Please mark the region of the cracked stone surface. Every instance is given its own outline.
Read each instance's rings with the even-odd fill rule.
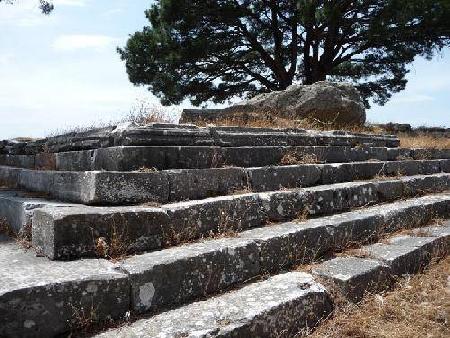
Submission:
[[[122,316],[127,310],[130,299],[128,291],[129,285],[127,276],[115,270],[113,264],[104,260],[82,260],[74,262],[54,262],[42,257],[36,257],[34,252],[30,250],[26,251],[13,242],[0,242],[0,308],[0,336],[15,337],[19,331],[21,337],[50,337],[70,329],[71,325],[76,325],[76,313],[83,310],[88,311],[93,307],[100,319],[109,316],[116,318]]]
[[[320,318],[331,312],[332,307],[329,299],[322,286],[314,281],[311,275],[300,272],[292,272],[272,277],[265,281],[251,284],[235,291],[200,302],[193,303],[184,307],[157,315],[149,319],[143,319],[121,329],[114,329],[96,337],[157,337],[161,338],[178,337],[278,337],[281,333],[291,336],[298,332],[301,328],[313,326]]]

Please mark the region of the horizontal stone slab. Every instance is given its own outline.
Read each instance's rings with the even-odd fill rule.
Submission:
[[[15,167],[22,168],[34,169],[36,168],[35,163],[35,155],[25,155],[5,154],[0,154],[0,164],[2,165]]]
[[[395,281],[395,277],[417,273],[430,263],[433,257],[442,257],[448,254],[450,248],[449,244],[450,234],[450,225],[447,220],[446,225],[439,227],[430,227],[415,230],[416,234],[434,230],[433,237],[418,236],[400,235],[391,238],[384,243],[379,243],[361,248],[361,253],[369,258],[350,257],[352,256],[338,257],[320,264],[313,269],[313,275],[325,284],[328,291],[336,292],[353,301],[359,301],[366,292],[376,292],[387,288]]]
[[[379,215],[381,209],[387,206],[375,206],[361,210],[304,221],[296,221],[252,229],[228,238],[214,239],[135,256],[124,260],[120,265],[120,269],[130,275],[134,310],[139,312],[164,308],[169,304],[184,303],[196,298],[219,292],[245,280],[269,273],[275,273],[298,264],[309,263],[327,253],[344,248],[353,243],[363,243],[375,240],[385,235],[382,231],[384,223],[395,217],[395,214]],[[444,194],[391,203],[388,207],[399,212],[416,207],[426,206],[425,212],[428,217],[423,219],[424,223],[417,226],[425,225],[433,217],[446,217],[450,212],[450,208],[443,210],[440,206],[441,202],[450,207],[450,195]]]
[[[74,262],[53,262],[43,257],[36,257],[33,251],[26,251],[13,242],[0,242],[0,319],[0,337],[53,337],[67,332],[81,324],[82,316],[88,318],[93,310],[97,320],[116,319],[123,316],[129,308],[129,282],[126,275],[115,270],[113,264],[104,260],[85,260]]]
[[[66,203],[50,201],[44,198],[35,197],[23,192],[11,190],[0,190],[0,218],[7,222],[13,232],[19,234],[24,228],[31,227],[34,211],[47,205],[56,206],[70,206],[70,204]]]
[[[166,312],[148,319],[142,319],[125,327],[111,330],[97,336],[98,337],[151,337],[155,336],[173,337],[190,336],[253,337],[278,337],[282,335],[292,337],[300,331],[314,326],[332,311],[332,305],[328,296],[321,285],[315,282],[309,274],[298,272],[291,272],[272,277],[265,281],[254,283],[237,290],[174,310]]]
[[[248,230],[241,233],[238,237],[257,241],[260,251],[260,267],[263,272],[276,272],[297,264],[308,263],[319,257],[324,253],[343,249],[355,243],[373,242],[389,233],[397,230],[423,226],[436,217],[450,218],[450,194],[438,194],[399,201],[382,205],[377,205],[358,210],[335,215],[322,217],[305,221],[295,221]],[[409,223],[403,216],[407,214],[418,214],[422,216],[413,224]],[[384,224],[396,224],[388,229]],[[442,231],[439,229],[430,228],[434,231]]]
[[[366,292],[376,292],[385,289],[393,283],[392,279],[387,266],[376,260],[353,257],[338,257],[331,260],[326,261],[313,269],[313,275],[317,277],[327,285],[329,290],[333,289],[333,292],[337,292],[349,299],[356,302],[362,299]]]
[[[100,255],[109,255],[111,251],[118,251],[118,255],[129,253],[155,250],[161,248],[163,239],[162,229],[169,223],[168,215],[159,208],[142,207],[91,208],[80,206],[60,207],[45,206],[36,210],[33,215],[32,242],[38,253],[43,254],[52,259],[62,260],[77,257],[94,257]],[[99,241],[106,246],[99,252]]]
[[[434,246],[438,239],[431,237],[397,237],[389,241],[388,244],[378,243],[361,249],[372,258],[376,259],[383,262],[389,266],[391,273],[397,276],[408,274],[413,274],[418,272],[426,266],[430,262],[433,251],[427,250],[429,248]]]
[[[142,312],[161,309],[169,305],[184,303],[197,297],[203,296],[223,290],[233,285],[239,284],[259,274],[259,261],[258,250],[255,242],[241,239],[228,238],[177,247],[129,258],[119,265],[121,271],[125,271],[130,277],[133,311]]]
[[[351,133],[343,131],[317,131],[289,128],[291,129],[231,127],[213,127],[201,128],[191,125],[180,125],[155,123],[142,126],[137,126],[131,123],[127,123],[116,126],[106,127],[83,132],[74,132],[35,141],[25,142],[2,142],[1,154],[35,154],[39,152],[57,152],[88,149],[94,149],[119,145],[153,146],[157,145],[178,146],[196,145],[203,146],[208,145],[231,146],[285,145],[368,145],[388,147],[395,147],[399,146],[399,140],[396,136],[388,135],[375,135],[356,133]]]
[[[129,171],[138,170],[142,168],[163,170],[172,169],[200,169],[232,166],[239,167],[253,167],[284,164],[309,163],[320,162],[331,163],[376,160],[383,161],[406,160],[437,160],[450,158],[450,151],[437,149],[393,149],[397,152],[392,152],[393,148],[377,147],[321,146],[269,146],[265,145],[256,147],[247,146],[239,147],[201,146],[117,146],[92,150],[63,152],[57,153],[40,153],[36,155],[0,155],[0,165],[19,167],[42,170],[79,171],[104,170],[109,171]],[[398,168],[392,168],[393,173],[398,173]]]
[[[387,201],[394,198],[382,192],[390,189],[394,190],[404,179],[395,179],[387,181],[348,182],[287,191],[278,191],[266,193],[250,193],[231,196],[223,196],[199,200],[167,204],[159,208],[147,207],[105,207],[49,208],[37,212],[33,222],[34,246],[53,259],[69,259],[93,255],[97,238],[104,238],[111,243],[111,229],[115,226],[116,232],[125,236],[130,232],[127,243],[136,250],[157,249],[159,245],[174,245],[178,243],[216,234],[225,234],[238,232],[272,222],[295,219],[299,217],[325,215]],[[438,192],[449,186],[450,174],[434,174],[432,181],[429,176],[416,176],[415,181],[423,180],[431,184],[426,190]],[[161,240],[149,240],[149,228],[153,237],[157,233]],[[146,221],[145,225],[139,226],[142,220]],[[136,243],[148,243],[147,247]],[[404,196],[400,193],[395,199]],[[38,240],[45,237],[46,241]],[[148,219],[153,214],[158,215]],[[155,229],[160,229],[158,233]]]
[[[450,226],[447,220],[447,225],[430,227],[418,230],[434,231],[434,237],[422,237],[398,236],[393,238],[386,244],[381,243],[363,248],[360,252],[375,256],[378,251],[382,256],[369,258],[341,257],[326,261],[312,269],[316,280],[323,281],[325,286],[317,284],[325,293],[325,298],[320,298],[320,308],[313,307],[311,303],[303,301],[302,309],[308,309],[309,319],[291,313],[285,305],[279,308],[286,292],[291,292],[293,287],[299,287],[304,290],[310,290],[313,280],[309,274],[298,272],[292,272],[274,276],[263,282],[257,282],[201,302],[197,302],[144,319],[139,320],[126,326],[109,330],[95,337],[138,337],[155,336],[162,333],[166,336],[174,337],[179,335],[226,336],[252,336],[279,337],[279,331],[291,337],[306,327],[312,328],[321,320],[313,319],[332,311],[332,302],[339,293],[353,301],[359,301],[366,292],[376,292],[391,286],[400,271],[417,272],[415,266],[428,264],[431,256],[439,254],[442,243],[448,243]],[[255,242],[259,244],[271,238],[287,238],[281,234],[289,224],[273,226],[281,232],[277,234],[267,232],[265,238],[260,237]],[[141,293],[146,301],[153,300],[158,290],[146,284]],[[133,262],[133,268],[153,261],[149,253],[138,265],[139,255]],[[184,284],[194,288],[198,285],[198,276],[207,281],[209,274],[202,273],[193,277],[197,282]],[[290,251],[279,248],[271,254],[281,254],[290,257]],[[232,245],[230,251],[238,259],[239,255],[246,255],[244,251],[237,253]],[[320,231],[321,225],[310,223],[312,231]],[[287,284],[281,288],[271,283],[285,280]],[[410,201],[403,201],[391,204],[393,209]],[[244,249],[250,242],[243,242],[237,246]],[[296,318],[292,321],[279,317],[289,313],[289,319]],[[164,261],[173,262],[174,257],[169,255]],[[252,324],[255,319],[262,329],[258,329]],[[182,261],[191,263],[192,259],[185,256]],[[250,308],[240,308],[250,300]],[[246,290],[255,290],[249,298]],[[297,228],[297,232],[304,233],[305,229]],[[259,317],[258,313],[264,313],[267,318]],[[422,198],[418,198],[413,202],[417,205]],[[209,258],[202,264],[208,266]],[[228,241],[222,238],[221,245]],[[262,229],[256,229],[248,232],[256,232]],[[184,247],[183,254],[189,252]],[[277,311],[267,309],[277,307]],[[303,279],[299,283],[298,275]],[[176,285],[171,285],[173,289],[177,289]],[[370,252],[369,248],[378,249]],[[203,256],[199,253],[198,261]],[[247,265],[241,263],[240,268]],[[341,224],[347,223],[341,219]],[[230,239],[235,243],[237,239]],[[159,255],[163,257],[163,250]],[[212,240],[209,244],[217,242]],[[333,224],[326,227],[332,228]],[[188,256],[192,256],[192,250]]]
[[[111,172],[97,171],[85,172],[39,171],[0,166],[0,179],[11,186],[48,194],[61,200],[92,205],[130,204],[149,202],[165,203],[186,200],[193,200],[245,191],[259,192],[312,186],[320,184],[328,184],[388,176],[428,174],[450,171],[450,167],[446,165],[450,160],[435,160],[413,161],[339,163],[333,164],[310,164],[249,168],[186,169],[159,171],[149,170],[141,172]],[[396,191],[386,190],[384,194],[394,196]]]
[[[223,147],[213,146],[209,147],[189,146],[171,147],[167,146],[153,147],[138,147],[128,146],[126,147],[114,147],[82,152],[72,152],[56,154],[56,166],[57,170],[79,171],[94,170],[121,171],[130,171],[142,168],[155,168],[159,170],[174,169],[196,169],[213,168],[226,166],[247,167],[277,165],[290,158],[295,163],[314,161],[319,162],[346,162],[356,160],[362,161],[370,159],[387,160],[386,148],[379,148],[378,152],[363,148],[351,148],[347,146],[334,146],[330,147],[320,146],[297,147],[275,146],[245,147]]]
[[[74,313],[78,308],[91,309],[93,303],[99,320],[110,315],[114,318],[121,317],[128,309],[129,304],[138,311],[158,310],[177,303],[185,303],[193,299],[222,291],[267,272],[268,257],[283,257],[291,265],[299,262],[294,259],[306,254],[305,248],[316,245],[326,251],[335,248],[335,243],[320,234],[328,234],[328,238],[343,238],[351,242],[370,235],[381,224],[389,220],[385,218],[377,219],[372,216],[388,206],[376,206],[348,213],[299,223],[289,223],[251,230],[237,238],[225,238],[196,243],[128,258],[120,264],[114,264],[101,260],[85,260],[74,262],[51,262],[43,258],[35,257],[31,251],[26,252],[18,248],[15,243],[0,243],[0,267],[4,273],[0,279],[0,313],[3,318],[14,318],[0,325],[0,333],[7,336],[35,336],[36,332],[45,336],[52,336],[70,329]],[[430,217],[446,217],[441,212],[448,212],[449,197],[447,193],[391,203],[388,208],[401,212],[412,206],[423,206]],[[428,227],[426,236],[444,236],[448,242],[449,230],[444,227]],[[30,310],[19,313],[32,293],[33,304],[43,304],[45,311]],[[298,247],[275,246],[276,241],[294,245],[298,239]],[[277,272],[287,267],[281,264],[270,272]],[[264,242],[271,250],[262,250]],[[309,237],[309,243],[300,240]],[[389,213],[383,217],[395,217]],[[447,208],[440,207],[443,202]],[[1,293],[7,288],[7,293]],[[49,323],[55,324],[49,328]]]

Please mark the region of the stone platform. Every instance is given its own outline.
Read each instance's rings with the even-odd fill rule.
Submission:
[[[0,337],[58,337],[72,335],[111,337],[291,337],[320,323],[334,309],[336,293],[357,303],[366,291],[375,292],[391,287],[396,278],[421,271],[433,258],[445,256],[450,248],[450,150],[401,149],[397,138],[392,136],[280,129],[196,127],[189,125],[154,124],[145,127],[119,126],[82,133],[74,133],[27,143],[2,142],[0,146],[0,215],[3,232],[0,238]],[[360,248],[364,255],[355,256],[345,250],[350,247]],[[314,267],[307,271],[305,266],[312,263]]]

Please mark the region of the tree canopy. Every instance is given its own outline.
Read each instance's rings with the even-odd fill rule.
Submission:
[[[355,83],[368,104],[370,97],[378,104],[384,104],[394,93],[405,89],[408,66],[417,55],[430,58],[450,43],[450,0],[357,0],[160,0],[145,12],[150,25],[131,35],[125,47],[118,50],[126,65],[130,81],[137,85],[145,85],[166,104],[177,104],[188,97],[195,106],[208,101],[220,103],[234,96],[250,97],[262,92],[285,89],[294,82],[308,84],[327,79],[342,80]]]
[[[53,11],[54,7],[54,6],[51,1],[39,0],[39,7],[44,14],[48,14]],[[17,1],[15,0],[0,0],[0,3],[3,3],[12,4]]]

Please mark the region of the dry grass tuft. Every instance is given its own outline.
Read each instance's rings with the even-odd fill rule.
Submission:
[[[154,167],[149,167],[151,168],[143,166],[141,167],[137,170],[137,172],[144,173],[150,173],[157,172],[158,170],[158,169]]]
[[[334,338],[356,337],[363,338],[413,338],[432,337],[439,338],[450,337],[450,290],[449,285],[450,263],[450,256],[437,264],[433,264],[428,270],[409,279],[404,279],[399,282],[398,289],[379,295],[369,295],[358,305],[348,305],[338,310],[333,317],[323,323],[310,337],[317,338],[321,337]]]
[[[99,237],[94,240],[95,249],[98,257],[105,258],[109,259],[113,261],[119,261],[124,259],[128,255],[130,246],[126,230],[119,231],[117,227],[114,224],[111,229],[111,233],[109,238],[103,237]]]
[[[17,235],[9,224],[6,219],[2,218],[0,218],[0,234],[7,235],[5,236],[13,238]]]
[[[423,134],[415,135],[411,135],[403,133],[399,133],[399,137],[402,148],[421,148],[444,149],[450,149],[450,138],[441,137],[437,137],[430,135]]]
[[[307,221],[310,217],[310,211],[308,207],[304,207],[303,209],[298,212],[295,218],[292,222],[303,222]]]
[[[81,305],[75,306],[71,303],[70,305],[72,309],[72,317],[70,320],[70,325],[73,332],[69,337],[75,336],[79,336],[81,337],[94,330],[100,323],[100,321],[97,312],[98,312],[92,301],[92,304],[86,308]]]
[[[349,125],[343,126],[333,122],[324,122],[314,118],[294,119],[277,116],[270,112],[261,111],[257,113],[241,112],[235,112],[224,118],[216,119],[213,121],[195,121],[195,124],[199,126],[206,126],[212,124],[219,126],[235,126],[257,128],[287,128],[304,129],[325,131],[332,130],[346,130],[352,132],[377,133],[383,132],[383,130],[376,126],[367,126]]]
[[[30,224],[25,225],[18,233],[14,230],[6,220],[7,219],[0,218],[0,233],[15,240],[19,246],[25,249],[29,249],[32,248],[32,225]]]
[[[293,151],[287,151],[283,156],[280,161],[281,166],[282,165],[286,165],[307,164],[315,164],[322,163],[322,162],[319,158],[318,154],[313,153],[309,154],[299,154]]]

